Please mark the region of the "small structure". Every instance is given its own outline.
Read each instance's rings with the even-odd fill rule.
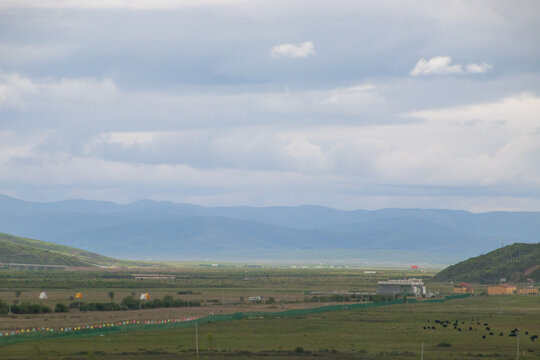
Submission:
[[[539,294],[539,290],[538,288],[534,288],[530,287],[528,288],[524,288],[517,290],[517,294],[520,295],[535,295]]]
[[[165,274],[144,273],[142,274],[132,274],[133,277],[137,280],[175,280],[176,276],[175,275]]]
[[[453,290],[453,294],[474,294],[474,290],[469,283],[461,282],[463,283],[461,283],[454,285]]]
[[[426,287],[421,279],[401,279],[397,280],[378,281],[377,295],[388,295],[392,296],[397,295],[402,295],[421,296],[426,295]]]
[[[518,288],[514,285],[508,284],[500,284],[488,287],[488,295],[512,295],[516,293],[517,289]]]
[[[250,302],[251,301],[254,302],[258,302],[262,301],[262,297],[260,296],[252,296],[248,298]]]
[[[45,292],[41,292],[39,295],[39,299],[47,299],[48,297],[46,293]]]

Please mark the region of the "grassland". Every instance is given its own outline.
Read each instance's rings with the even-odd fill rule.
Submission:
[[[499,298],[476,297],[469,299],[451,301],[444,304],[414,304],[329,313],[299,317],[275,319],[255,319],[205,324],[199,328],[200,357],[210,359],[242,358],[289,359],[315,355],[319,358],[370,359],[416,359],[420,357],[421,345],[424,342],[424,359],[514,359],[516,354],[516,338],[507,336],[511,329],[518,328],[522,331],[520,352],[523,359],[540,359],[540,342],[531,342],[523,332],[540,333],[540,304],[537,297],[513,297],[504,299],[502,318],[499,318]],[[89,338],[70,338],[42,341],[36,341],[3,347],[0,355],[1,359],[36,358],[59,359],[166,359],[195,357],[195,328],[170,330],[130,332]],[[461,331],[439,327],[435,330],[422,330],[426,324],[445,319],[455,321],[488,323],[495,336],[490,336],[483,326],[474,325],[474,331]],[[501,331],[505,336],[498,336]],[[488,335],[485,340],[481,335]]]
[[[540,296],[495,297],[477,296],[470,299],[449,301],[445,304],[411,304],[279,319],[251,319],[201,325],[199,332],[201,357],[211,359],[241,358],[288,359],[315,355],[320,358],[397,359],[417,359],[420,355],[421,342],[425,343],[425,359],[460,359],[489,358],[506,359],[515,358],[516,339],[507,335],[514,327],[540,335]],[[109,301],[108,292],[114,292],[116,302],[131,294],[148,291],[154,298],[168,295],[183,299],[202,300],[203,306],[189,309],[181,308],[132,311],[53,314],[0,317],[1,328],[21,328],[35,326],[57,326],[134,319],[164,319],[178,316],[229,313],[240,311],[275,311],[323,305],[309,301],[313,293],[375,292],[377,281],[390,278],[423,277],[429,290],[450,293],[452,284],[432,281],[434,272],[377,269],[378,274],[367,274],[360,268],[252,268],[233,265],[224,267],[192,266],[170,269],[135,269],[64,271],[26,271],[0,270],[0,298],[9,303],[15,301],[36,301],[40,291],[47,291],[49,298],[42,302],[51,305],[60,302],[69,303],[75,291],[83,291],[83,301]],[[140,331],[88,338],[79,337],[33,341],[0,348],[0,359],[152,359],[195,358],[194,328],[157,331]],[[481,339],[487,332],[474,324],[475,330],[458,332],[451,327],[423,330],[428,321],[443,320],[470,322],[472,318],[489,323],[496,335]],[[523,334],[521,341],[524,359],[540,359],[540,341],[533,343]],[[175,275],[175,280],[135,280],[132,275],[139,272]],[[249,296],[275,297],[275,304],[257,304],[246,301]],[[486,285],[475,285],[476,293],[481,293]],[[502,304],[502,315],[499,319],[499,308]],[[17,298],[16,290],[22,291]]]

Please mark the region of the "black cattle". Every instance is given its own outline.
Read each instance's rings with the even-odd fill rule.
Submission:
[[[486,339],[486,336],[484,335],[482,335],[482,339]]]

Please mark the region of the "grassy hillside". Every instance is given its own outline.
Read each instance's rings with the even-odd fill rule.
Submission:
[[[483,255],[466,260],[449,267],[437,274],[434,278],[435,281],[462,281],[486,283],[497,283],[502,277],[512,282],[521,282],[531,278],[535,281],[540,281],[540,243],[534,244],[515,243]]]
[[[0,262],[57,265],[80,266],[107,266],[124,264],[122,262],[115,259],[78,249],[36,240],[13,236],[8,234],[0,233]]]

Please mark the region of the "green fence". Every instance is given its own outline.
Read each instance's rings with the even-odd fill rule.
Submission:
[[[87,328],[85,327],[78,330],[51,330],[47,331],[43,330],[24,332],[20,332],[13,335],[9,334],[0,336],[0,346],[10,344],[14,344],[33,339],[43,339],[97,336],[129,331],[144,330],[159,330],[185,328],[191,327],[212,322],[228,321],[245,319],[262,318],[273,318],[302,316],[327,312],[369,308],[407,303],[411,304],[428,303],[443,303],[448,300],[466,298],[470,296],[469,294],[447,296],[442,299],[429,299],[425,300],[411,299],[406,300],[400,299],[382,302],[366,303],[346,303],[338,305],[332,305],[320,307],[289,310],[278,312],[239,312],[232,314],[214,315],[210,315],[193,320],[181,321],[177,319],[147,323],[141,323],[133,322],[122,325],[113,325],[103,324],[99,327]]]

